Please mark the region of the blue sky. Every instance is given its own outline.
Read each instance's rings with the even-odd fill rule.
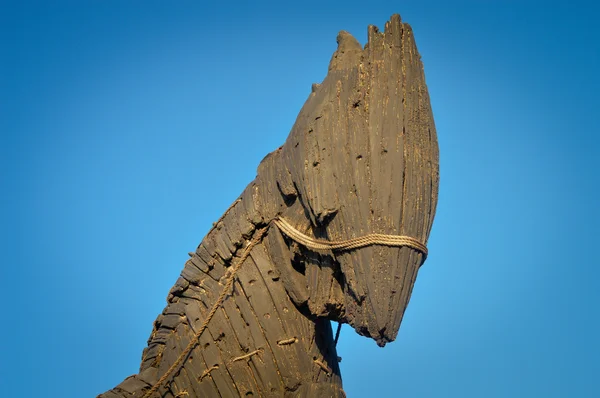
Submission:
[[[154,320],[186,259],[214,222],[255,176],[256,166],[265,155],[283,143],[313,83],[324,79],[338,30],[348,30],[364,45],[368,23],[381,27],[394,12],[413,26],[424,64],[438,132],[441,156],[441,186],[438,211],[429,244],[430,256],[421,270],[397,340],[383,349],[344,326],[339,346],[343,379],[348,396],[465,397],[595,397],[600,395],[599,305],[598,202],[600,31],[593,2],[474,1],[440,2],[310,2],[232,2],[206,5],[189,1],[61,1],[2,3],[0,15],[1,44],[0,103],[2,215],[2,296],[5,316],[0,332],[0,390],[4,396],[93,397],[135,372]]]

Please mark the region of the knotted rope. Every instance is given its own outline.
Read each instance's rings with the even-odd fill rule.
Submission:
[[[271,221],[287,236],[305,247],[315,250],[347,251],[371,245],[381,245],[398,247],[405,246],[418,250],[426,257],[428,252],[426,246],[413,237],[404,236],[377,234],[369,234],[361,237],[340,241],[328,241],[309,237],[296,229],[284,219],[276,218]],[[256,244],[260,243],[271,224],[270,223],[258,231],[246,247],[237,261],[233,266],[221,293],[200,327],[188,344],[170,367],[150,389],[146,392],[142,398],[148,398],[159,389],[168,378],[179,368],[199,342],[199,338],[203,333],[232,288],[236,274]],[[336,343],[339,337],[339,324],[335,339]]]

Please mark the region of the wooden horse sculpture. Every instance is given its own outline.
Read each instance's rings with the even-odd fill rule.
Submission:
[[[344,397],[330,320],[350,324],[359,334],[372,338],[381,346],[395,339],[420,266],[427,256],[426,244],[434,218],[439,180],[437,139],[423,69],[410,27],[394,14],[382,33],[375,26],[368,27],[368,43],[364,48],[349,34],[342,31],[337,37],[338,47],[330,61],[328,73],[322,84],[315,84],[284,145],[266,157],[258,167],[257,176],[217,222],[191,256],[167,298],[167,306],[157,319],[143,354],[140,371],[100,397],[236,397],[240,396],[291,397]]]

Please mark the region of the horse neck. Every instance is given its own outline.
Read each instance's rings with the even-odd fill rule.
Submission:
[[[281,265],[274,261],[266,243],[263,239],[254,246],[234,276],[233,287],[198,339],[198,343],[166,386],[173,394],[194,391],[197,396],[279,395],[288,392],[325,393],[334,396],[342,396],[340,373],[330,323],[327,319],[312,317],[305,311],[300,311],[287,292],[281,277]],[[140,374],[159,377],[167,371],[196,334],[223,290],[235,264],[265,219],[249,213],[243,194],[214,226],[186,263],[181,275],[169,293],[167,306],[155,321],[153,331],[143,354]]]

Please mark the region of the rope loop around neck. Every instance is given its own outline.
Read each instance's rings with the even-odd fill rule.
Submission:
[[[424,257],[423,261],[427,257],[428,251],[427,247],[417,239],[412,237],[399,235],[390,235],[374,233],[351,239],[339,241],[332,241],[312,238],[299,231],[283,218],[274,218],[273,222],[284,234],[298,243],[308,248],[315,250],[347,251],[373,245],[382,245],[396,247],[401,247],[405,246],[420,251]]]

